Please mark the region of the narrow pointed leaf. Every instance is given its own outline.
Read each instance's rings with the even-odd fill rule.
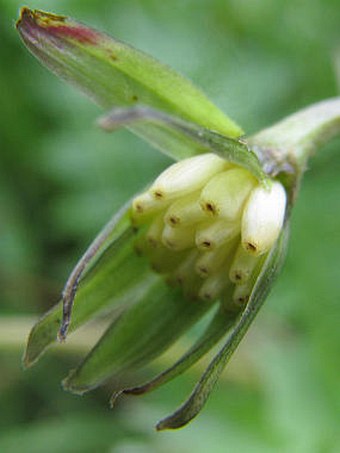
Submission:
[[[247,169],[260,181],[265,184],[267,183],[267,176],[263,171],[259,161],[255,153],[248,149],[246,142],[221,135],[196,124],[179,118],[161,111],[145,106],[138,106],[129,108],[116,108],[112,110],[106,115],[102,116],[98,121],[99,126],[108,131],[113,131],[119,127],[134,124],[146,124],[153,127],[157,126],[160,130],[167,131],[179,140],[190,141],[194,146],[193,150],[196,151],[191,155],[207,152],[213,152],[228,161]]]
[[[212,304],[186,300],[178,289],[170,288],[160,276],[158,280],[146,295],[142,297],[139,303],[133,306],[111,326],[79,367],[71,373],[64,383],[64,388],[77,393],[83,393],[97,386],[111,376],[116,380],[114,391],[118,391],[127,387],[126,376],[137,370],[158,356],[170,346],[194,323],[210,308]]]
[[[131,227],[128,221],[128,214],[126,210],[121,216],[117,215],[111,220],[97,238],[102,236],[101,246],[96,251],[83,270],[85,274],[80,274],[78,282],[79,287],[75,296],[75,303],[70,331],[75,330],[94,316],[104,310],[111,309],[129,300],[133,301],[150,285],[154,278],[149,270],[149,266],[145,259],[136,255],[133,249],[133,242],[135,238]],[[50,344],[56,341],[58,332],[62,321],[62,300],[43,316],[35,325],[30,333],[24,359],[24,365],[27,367],[32,365]]]
[[[285,249],[288,236],[288,227],[286,226],[275,246],[268,256],[261,272],[256,282],[249,301],[245,309],[240,317],[223,347],[210,364],[191,394],[189,398],[176,412],[162,420],[157,425],[157,430],[172,429],[176,429],[185,425],[193,419],[203,407],[223,370],[230,358],[251,324],[264,301],[271,287],[274,280],[281,268],[283,262]]]
[[[145,384],[135,387],[123,390],[122,393],[127,394],[140,395],[152,391],[181,374],[197,362],[223,337],[233,325],[238,315],[236,311],[230,311],[223,307],[220,307],[202,335],[197,340],[193,345],[174,365],[167,369]]]
[[[216,131],[225,136],[237,137],[243,134],[242,130],[224,114],[199,90],[186,79],[168,67],[140,51],[124,43],[66,17],[26,8],[21,9],[21,15],[17,25],[18,31],[26,45],[37,58],[59,76],[75,85],[90,96],[99,104],[107,108],[115,106],[131,106],[139,103],[163,110]],[[148,126],[141,126],[136,132],[150,141],[156,146],[164,149],[164,142],[170,143],[173,138],[164,131],[158,132],[156,127],[148,130]]]

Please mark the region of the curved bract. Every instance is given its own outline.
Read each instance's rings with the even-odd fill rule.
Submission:
[[[18,31],[26,45],[37,58],[59,76],[78,87],[106,109],[116,106],[133,106],[137,104],[144,104],[195,123],[229,137],[236,138],[242,135],[243,131],[211,102],[207,97],[188,80],[167,66],[129,45],[67,17],[23,8],[17,24]],[[197,146],[180,134],[155,126],[136,125],[131,128],[154,145],[177,158],[183,158],[185,154],[196,152]]]

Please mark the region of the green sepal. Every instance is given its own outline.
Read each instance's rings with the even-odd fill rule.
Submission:
[[[149,381],[139,386],[138,386],[125,389],[120,393],[136,395],[140,395],[154,390],[168,382],[184,372],[198,361],[210,350],[215,346],[218,342],[228,331],[233,325],[238,316],[236,310],[230,310],[223,306],[220,305],[213,318],[203,333],[185,354],[170,367],[159,374]],[[115,393],[114,398],[120,395],[116,394]]]
[[[75,297],[70,332],[75,330],[100,312],[112,310],[129,301],[134,301],[138,299],[139,294],[143,293],[153,281],[154,277],[150,271],[148,261],[136,255],[133,246],[135,239],[135,234],[129,222],[129,212],[124,208],[120,213],[116,214],[97,237],[88,250],[90,250],[94,243],[101,237],[105,238],[85,267],[80,276]],[[60,301],[35,324],[30,333],[23,361],[25,368],[33,365],[49,345],[56,341],[62,320],[62,301]]]
[[[166,131],[170,134],[180,143],[191,143],[192,156],[203,153],[212,152],[227,160],[248,170],[262,183],[266,185],[269,184],[268,177],[264,172],[258,158],[254,152],[249,149],[245,141],[224,136],[189,121],[184,120],[159,110],[145,106],[137,106],[129,108],[115,108],[102,117],[98,121],[98,125],[107,131],[113,131],[122,126],[127,126],[145,124],[149,125],[149,129],[157,127],[159,130]],[[164,152],[176,159],[188,157],[183,155],[179,144],[174,148],[171,146],[178,142],[174,140]]]
[[[225,344],[212,361],[200,379],[187,401],[177,410],[171,415],[165,418],[158,423],[156,427],[157,430],[172,429],[176,429],[185,425],[193,419],[203,407],[221,374],[230,358],[250,326],[268,294],[273,283],[281,268],[284,259],[288,235],[288,225],[287,222],[276,244],[270,252],[256,281],[247,305],[237,321],[228,338]]]
[[[31,52],[45,65],[63,79],[73,84],[90,96],[93,100],[107,109],[116,106],[131,106],[141,103],[194,122],[229,137],[240,137],[244,132],[211,102],[206,96],[189,81],[167,66],[133,47],[77,22],[70,18],[25,8],[21,10],[20,18],[17,23],[18,30],[24,42]],[[166,149],[172,137],[164,131],[158,133],[156,128],[150,133],[148,125],[137,127],[135,132],[149,140],[159,149]],[[182,151],[186,148],[182,144]]]
[[[73,370],[64,382],[64,388],[76,393],[83,393],[97,386],[110,377],[113,379],[113,391],[118,392],[131,384],[128,380],[131,374],[135,375],[138,370],[169,348],[179,337],[211,308],[211,303],[203,303],[196,300],[185,300],[180,289],[169,287],[160,276],[159,281],[155,283],[145,295],[141,297],[139,302],[126,311],[119,319],[112,324],[93,349],[77,369]]]

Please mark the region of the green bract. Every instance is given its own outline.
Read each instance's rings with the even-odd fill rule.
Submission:
[[[25,366],[31,366],[51,343],[73,331],[97,315],[106,316],[112,323],[94,348],[83,361],[64,381],[64,387],[76,393],[83,393],[112,378],[112,403],[120,393],[141,394],[154,389],[185,371],[222,339],[224,344],[198,382],[189,398],[176,412],[159,423],[157,429],[178,428],[189,422],[201,409],[225,366],[262,305],[282,264],[287,241],[291,208],[310,153],[340,130],[340,99],[332,99],[310,107],[249,138],[241,138],[243,131],[187,80],[166,66],[128,45],[65,17],[23,8],[17,26],[22,39],[33,54],[59,76],[81,89],[109,112],[97,121],[103,129],[111,131],[124,125],[178,162],[158,177],[144,193],[137,196],[118,212],[95,239],[78,263],[66,283],[61,301],[41,318],[31,331],[24,359]],[[165,351],[204,316],[209,319],[204,330],[184,354],[169,368],[147,382],[141,381],[138,372]]]

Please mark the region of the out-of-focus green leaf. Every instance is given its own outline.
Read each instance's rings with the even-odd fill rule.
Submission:
[[[212,390],[230,358],[251,324],[269,292],[273,282],[280,270],[284,259],[288,236],[288,227],[287,223],[276,244],[266,259],[259,276],[254,286],[248,303],[231,332],[226,343],[209,365],[194,389],[188,400],[176,411],[171,415],[160,421],[157,425],[157,430],[172,429],[176,429],[182,427],[194,418],[203,407]]]
[[[172,344],[211,307],[211,304],[199,302],[195,300],[184,300],[181,291],[170,287],[159,276],[159,281],[155,283],[139,302],[123,314],[118,320],[114,322],[83,362],[77,369],[71,372],[64,382],[64,388],[76,393],[83,393],[97,386],[111,376],[114,380],[115,392],[127,387],[126,377],[157,357]]]
[[[23,429],[20,424],[15,430],[7,430],[1,435],[0,442],[0,448],[3,453],[14,453],[20,451],[25,451],[25,453],[45,453],[47,450],[50,453],[59,453],[62,451],[66,453],[90,453],[96,451],[109,451],[113,448],[128,436],[139,439],[146,438],[142,433],[134,432],[125,428],[121,420],[117,418],[113,423],[112,418],[104,418],[100,412],[96,413],[66,413],[61,417],[42,417],[40,421],[31,423]]]
[[[111,108],[116,105],[131,106],[139,103],[156,108],[194,122],[228,137],[237,137],[243,134],[242,130],[213,104],[205,95],[187,80],[165,65],[128,45],[66,17],[23,8],[17,25],[20,35],[27,46],[36,57],[58,75],[75,85],[92,97],[95,101],[106,108]],[[151,141],[157,148],[166,149],[173,136],[164,130],[158,131],[156,126],[151,129],[146,125],[137,127],[135,132]],[[181,146],[180,157],[186,152],[192,155],[192,144],[185,143]],[[174,157],[178,157],[175,152]]]
[[[158,110],[148,107],[140,106],[129,108],[117,108],[112,110],[106,115],[102,117],[98,120],[98,124],[107,131],[112,131],[119,127],[134,124],[147,124],[151,127],[157,127],[174,135],[172,136],[186,141],[190,140],[195,147],[195,151],[192,155],[205,152],[213,152],[228,161],[247,169],[261,182],[266,183],[267,178],[255,153],[248,149],[247,144],[243,141],[223,136],[215,132],[188,121],[183,120]],[[174,142],[169,146],[174,146]]]

